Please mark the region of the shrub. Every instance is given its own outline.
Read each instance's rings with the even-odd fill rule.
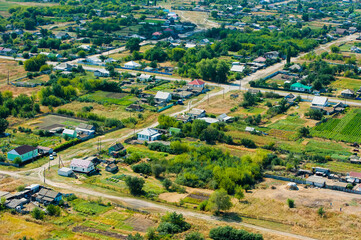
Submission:
[[[142,163],[137,164],[132,166],[132,170],[137,173],[141,173],[149,175],[151,175],[152,171],[152,169],[150,165],[150,164],[142,162]]]
[[[128,176],[125,180],[125,182],[127,185],[129,189],[131,194],[134,195],[139,195],[143,193],[143,188],[145,181],[141,178]]]
[[[325,211],[323,207],[321,207],[317,210],[317,214],[321,217],[324,217],[325,213]]]
[[[129,164],[130,165],[134,163],[139,162],[141,158],[140,158],[139,154],[135,153],[132,153],[130,156],[125,159],[125,163]]]
[[[42,220],[44,217],[44,212],[38,208],[34,208],[31,213],[31,216],[36,219],[38,220]]]
[[[161,222],[158,227],[157,229],[160,234],[165,234],[163,235],[180,233],[188,230],[191,226],[190,224],[186,222],[182,214],[178,214],[175,212],[171,212],[173,213],[168,213],[162,217]]]
[[[294,208],[295,206],[294,200],[292,199],[287,199],[287,203],[289,208]]]
[[[16,157],[13,161],[14,164],[21,164],[22,163],[22,159],[20,157]]]
[[[244,230],[241,230],[235,229],[229,226],[224,226],[226,227],[219,227],[211,229],[209,236],[211,239],[216,240],[234,239],[251,240],[263,240],[263,235],[259,234],[250,233]]]
[[[242,145],[248,148],[256,148],[256,145],[253,140],[245,138],[242,138],[241,141],[241,145]]]
[[[167,191],[169,191],[171,186],[172,186],[172,181],[170,179],[166,178],[162,183],[162,184]]]
[[[47,206],[46,210],[48,214],[48,215],[53,216],[59,216],[61,212],[60,207],[56,206],[52,204],[51,204]]]
[[[192,232],[188,234],[187,234],[185,238],[185,240],[205,240],[204,236],[201,233],[197,232]]]
[[[165,167],[161,166],[163,165],[157,164],[153,164],[151,168],[151,170],[154,176],[157,178],[164,172],[165,172]]]

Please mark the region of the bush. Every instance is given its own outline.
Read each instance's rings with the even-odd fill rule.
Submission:
[[[294,208],[295,206],[294,200],[292,199],[287,199],[287,203],[289,208]]]
[[[134,163],[135,163],[139,162],[141,158],[140,158],[139,154],[135,153],[133,153],[128,157],[126,158],[124,162],[130,165]]]
[[[162,183],[162,184],[167,191],[169,191],[171,186],[172,186],[172,181],[170,179],[166,178]]]
[[[157,164],[153,164],[151,168],[152,173],[157,179],[164,171],[165,173],[165,167],[161,166],[163,165]]]
[[[241,145],[242,145],[248,148],[256,148],[256,145],[253,140],[245,138],[242,138],[241,141]]]
[[[204,236],[201,233],[197,232],[192,232],[188,234],[187,234],[185,238],[185,240],[205,240]]]
[[[48,215],[53,216],[59,216],[61,212],[60,207],[56,206],[52,204],[51,204],[47,206],[46,211]]]
[[[263,240],[263,235],[259,234],[250,233],[244,230],[241,230],[235,229],[229,226],[225,226],[227,227],[219,227],[211,229],[209,236],[211,239],[216,240],[234,239],[249,240]]]
[[[25,189],[25,185],[20,185],[15,189],[19,192],[26,190]]]
[[[143,188],[145,181],[141,178],[128,176],[125,180],[125,182],[127,185],[129,189],[131,194],[134,195],[141,195],[143,192]]]
[[[317,212],[320,217],[324,217],[325,213],[325,211],[323,207],[320,207]]]
[[[13,161],[14,164],[21,164],[22,163],[22,159],[20,157],[16,157]]]
[[[163,235],[180,233],[188,230],[191,226],[190,224],[186,222],[182,214],[178,214],[175,212],[171,212],[173,213],[168,213],[162,217],[161,222],[158,227],[157,229],[160,234],[165,234]]]
[[[152,169],[150,165],[150,164],[142,162],[142,163],[135,165],[132,166],[132,170],[137,173],[141,173],[149,175],[151,175],[152,171]]]
[[[38,220],[42,220],[44,217],[44,212],[38,208],[34,208],[31,213],[31,216],[36,219]]]

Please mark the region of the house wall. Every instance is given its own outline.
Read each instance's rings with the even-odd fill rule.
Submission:
[[[20,157],[21,158],[23,162],[33,158],[37,156],[38,156],[38,149],[35,149],[35,150],[22,155],[10,154],[8,152],[7,157],[7,158],[12,161],[17,157]]]
[[[74,171],[86,173],[88,173],[93,170],[94,170],[94,165],[90,165],[88,168],[84,168],[76,166],[70,166],[70,168]]]

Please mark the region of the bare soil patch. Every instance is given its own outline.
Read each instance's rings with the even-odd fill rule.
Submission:
[[[127,236],[117,233],[106,231],[101,230],[89,227],[81,226],[77,226],[72,229],[73,232],[79,232],[81,233],[86,232],[100,234],[109,237],[113,237],[111,238],[126,240],[127,238]]]
[[[159,199],[164,200],[168,202],[175,203],[177,203],[182,199],[188,196],[186,195],[188,194],[181,194],[174,192],[165,192],[167,193],[163,193],[159,195]]]
[[[124,222],[132,226],[134,231],[141,232],[146,232],[148,228],[153,227],[154,227],[156,223],[145,215],[139,214],[135,214]]]

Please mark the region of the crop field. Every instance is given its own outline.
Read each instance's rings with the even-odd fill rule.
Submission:
[[[116,93],[101,91],[96,91],[96,92],[88,94],[87,94],[81,98],[83,98],[95,101],[96,102],[102,104],[114,104],[123,106],[127,106],[131,105],[134,101],[133,96],[125,94],[126,93]]]
[[[351,111],[341,118],[339,119],[330,119],[326,122],[319,125],[314,128],[311,132],[313,136],[321,137],[335,140],[339,141],[354,142],[359,142],[361,137],[361,133],[360,129],[361,125],[361,109],[356,109]]]
[[[361,80],[348,78],[344,77],[338,77],[337,80],[331,83],[331,86],[339,90],[342,90],[347,89],[356,90],[356,91],[360,88],[361,84]]]

